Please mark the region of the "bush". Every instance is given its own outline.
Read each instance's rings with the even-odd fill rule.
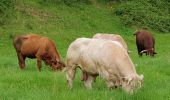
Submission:
[[[115,14],[121,18],[123,24],[127,26],[136,26],[142,28],[150,28],[158,31],[165,32],[170,32],[170,2],[167,1],[169,0],[130,0],[126,2],[123,2],[115,9],[114,14]]]
[[[41,3],[49,3],[58,4],[62,4],[62,3],[69,6],[72,6],[78,3],[79,4],[91,4],[91,0],[42,0]]]
[[[10,18],[14,15],[15,1],[16,0],[0,0],[0,25],[7,24],[10,20]]]
[[[97,0],[95,1],[102,2],[107,2],[105,3],[110,2],[122,2],[127,0]]]

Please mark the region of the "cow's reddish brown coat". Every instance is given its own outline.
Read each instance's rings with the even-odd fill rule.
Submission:
[[[29,34],[29,35],[18,36],[14,39],[13,43],[14,47],[16,50],[19,62],[19,65],[21,69],[24,69],[25,67],[25,61],[26,57],[31,58],[36,58],[37,60],[37,66],[40,72],[41,70],[41,63],[42,59],[44,61],[46,65],[48,65],[52,66],[53,71],[54,70],[58,69],[62,69],[65,65],[64,64],[61,60],[59,54],[56,49],[55,45],[53,41],[45,37],[42,37],[38,35],[33,34]]]
[[[155,53],[156,55],[154,44],[155,46],[155,40],[151,33],[144,30],[139,30],[141,31],[137,31],[134,35],[136,35],[136,43],[138,51],[139,56],[142,56],[143,53],[146,53],[146,55],[154,56]]]

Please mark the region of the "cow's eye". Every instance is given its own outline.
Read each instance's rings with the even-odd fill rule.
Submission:
[[[54,62],[52,63],[55,65],[58,63]]]

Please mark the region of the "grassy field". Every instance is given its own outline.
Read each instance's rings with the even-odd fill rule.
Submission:
[[[134,33],[135,29],[127,28],[122,26],[118,18],[112,15],[113,8],[108,6],[98,5],[84,5],[77,7],[70,7],[63,5],[43,5],[38,3],[33,0],[21,0],[24,2],[18,2],[16,19],[11,22],[10,24],[0,27],[0,100],[69,100],[135,100],[170,100],[170,51],[169,53],[170,47],[169,42],[170,34],[161,34],[157,32],[152,32],[156,40],[156,52],[158,53],[154,58],[146,56],[138,57],[135,42],[135,38],[132,34]],[[65,72],[55,72],[51,70],[48,66],[43,65],[42,72],[38,72],[36,65],[36,60],[28,59],[26,61],[26,69],[22,70],[19,69],[18,60],[14,49],[12,43],[12,37],[18,34],[34,33],[49,37],[55,41],[58,50],[64,61],[66,53],[68,47],[70,43],[79,37],[90,37],[98,32],[113,33],[117,33],[121,34],[127,43],[130,51],[131,51],[130,56],[136,66],[136,69],[139,74],[144,74],[144,86],[133,95],[126,94],[122,89],[116,89],[111,91],[107,89],[106,85],[102,79],[98,76],[97,80],[93,85],[93,90],[88,90],[84,88],[83,82],[80,81],[80,71],[77,71],[76,77],[74,83],[73,90],[69,90],[66,83]]]

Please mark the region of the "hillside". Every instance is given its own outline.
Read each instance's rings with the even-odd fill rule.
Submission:
[[[123,24],[122,23],[120,18],[114,14],[114,10],[119,4],[119,2],[95,2],[95,0],[90,0],[94,2],[91,4],[87,3],[78,3],[70,6],[70,5],[63,4],[63,2],[57,4],[49,3],[43,3],[40,1],[52,1],[50,0],[16,0],[15,9],[14,8],[15,14],[11,13],[10,17],[6,17],[6,22],[0,26],[0,76],[0,99],[5,100],[23,100],[43,100],[41,99],[50,100],[66,100],[71,99],[78,100],[115,100],[166,100],[170,98],[169,93],[170,95],[170,71],[170,57],[169,34],[163,34],[160,32],[149,29],[155,37],[156,43],[156,51],[158,54],[152,58],[147,56],[139,57],[137,53],[135,42],[135,38],[132,34],[139,28],[137,27],[128,27]],[[42,72],[38,72],[36,65],[36,60],[28,59],[26,61],[26,67],[24,70],[20,70],[19,68],[17,56],[12,44],[14,36],[22,34],[28,34],[31,33],[37,34],[48,37],[54,41],[59,52],[63,60],[65,60],[65,57],[69,44],[77,38],[82,37],[92,37],[96,33],[113,33],[120,34],[125,40],[128,45],[129,50],[132,51],[129,55],[136,66],[137,73],[144,74],[144,86],[133,95],[126,94],[122,89],[115,89],[111,91],[107,89],[106,85],[100,76],[93,85],[93,90],[88,90],[84,88],[83,84],[80,80],[80,71],[78,71],[74,83],[73,91],[68,89],[66,80],[64,72],[55,72],[50,69],[50,67],[43,64],[42,68]],[[63,0],[55,0],[56,2]]]

